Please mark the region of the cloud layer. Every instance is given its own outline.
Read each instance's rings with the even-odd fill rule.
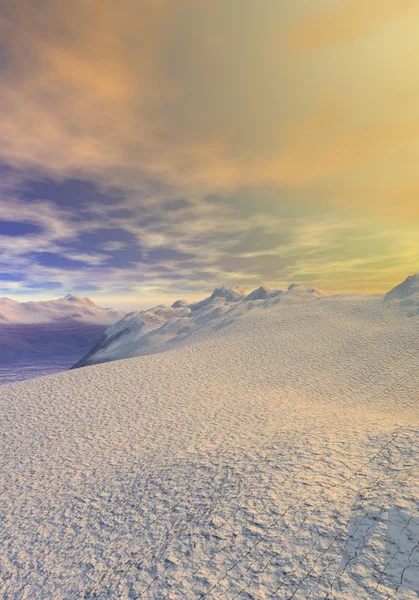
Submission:
[[[306,0],[291,2],[241,0],[200,2],[189,0],[120,0],[74,0],[71,4],[45,0],[18,0],[0,7],[0,72],[2,87],[0,98],[1,179],[0,274],[3,292],[88,289],[121,304],[137,302],[138,295],[197,294],[219,282],[281,284],[298,278],[330,289],[382,291],[418,267],[417,237],[419,233],[418,174],[419,91],[417,82],[419,7],[409,0]]]

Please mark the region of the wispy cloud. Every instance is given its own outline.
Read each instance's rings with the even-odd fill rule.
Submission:
[[[91,285],[117,297],[122,289],[133,296],[147,289],[171,292],[208,288],[221,281],[240,280],[250,285],[303,279],[333,289],[378,289],[417,269],[418,253],[414,240],[419,233],[417,221],[419,86],[412,75],[419,67],[419,7],[408,0],[365,0],[282,2],[159,0],[84,1],[20,0],[0,6],[1,58],[0,145],[0,199],[2,220],[35,224],[40,231],[12,238],[0,235],[1,264],[22,281],[2,281],[2,290],[41,289],[44,281],[68,288]]]

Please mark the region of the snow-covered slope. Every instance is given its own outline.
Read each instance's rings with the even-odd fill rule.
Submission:
[[[360,600],[417,599],[419,591],[419,320],[378,296],[319,296],[296,289],[293,293],[226,305],[219,299],[210,310],[219,310],[222,315],[169,352],[98,365],[0,388],[0,419],[2,524],[0,530],[0,597],[65,600],[88,599],[197,600],[233,599]],[[143,327],[162,316],[155,311]]]
[[[102,308],[96,305],[93,301],[86,297],[83,298],[69,294],[62,298],[49,301],[37,301],[19,302],[6,297],[0,298],[0,328],[3,323],[16,324],[35,324],[65,322],[63,321],[83,322],[93,324],[110,324],[122,318],[126,312],[122,311],[117,311],[107,308]]]
[[[400,284],[387,293],[385,297],[385,301],[392,304],[407,308],[411,316],[419,315],[419,272],[417,274],[410,276]]]
[[[254,302],[264,300],[267,307],[280,302],[285,305],[312,301],[326,294],[315,288],[307,289],[298,284],[291,284],[286,292],[261,287],[247,295],[241,287],[233,288],[223,287],[215,289],[211,296],[199,302],[190,304],[185,300],[178,300],[171,307],[160,305],[145,311],[130,313],[107,329],[95,347],[74,366],[76,368],[93,364],[159,352],[171,349],[176,345],[188,343],[211,333],[215,328],[224,326],[226,320],[233,319],[255,306]]]

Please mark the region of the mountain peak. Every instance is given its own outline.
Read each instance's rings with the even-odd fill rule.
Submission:
[[[387,301],[393,299],[399,299],[401,300],[413,295],[414,294],[419,294],[419,272],[408,277],[402,282],[393,288],[385,295],[384,300]]]
[[[70,302],[75,302],[79,301],[79,299],[78,297],[74,295],[69,293],[64,298],[64,300],[66,300]]]
[[[289,286],[287,291],[293,293],[293,292],[300,293],[300,295],[311,295],[316,296],[318,297],[327,295],[326,293],[321,290],[320,289],[311,287],[312,288],[307,288],[303,285],[299,283],[293,283]]]
[[[176,301],[170,306],[173,308],[182,308],[188,305],[190,303],[185,299],[180,299]]]
[[[0,299],[0,303],[5,304],[11,305],[15,305],[19,304],[19,302],[10,298],[6,297],[1,297]]]
[[[77,296],[70,293],[63,298],[63,299],[68,302],[81,305],[93,307],[97,307],[97,306],[90,298]]]
[[[215,288],[211,296],[211,300],[212,299],[219,297],[225,298],[226,300],[231,301],[245,296],[245,292],[242,287],[238,286],[234,288],[228,287],[224,285],[219,288]]]
[[[295,282],[293,283],[291,283],[288,288],[288,291],[293,291],[291,290],[298,289],[303,290],[305,289],[303,285],[299,283]]]
[[[246,296],[246,300],[257,300],[266,299],[272,292],[273,291],[269,288],[264,286],[260,286],[260,287],[256,289]]]

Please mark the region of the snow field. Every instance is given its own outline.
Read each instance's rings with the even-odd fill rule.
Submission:
[[[222,310],[217,318],[165,352],[93,366],[0,388],[2,479],[1,575],[0,594],[4,598],[58,599],[101,598],[160,600],[201,599],[362,599],[417,598],[419,590],[419,322],[398,305],[383,303],[381,297],[344,296],[312,297],[275,301],[262,299]]]

